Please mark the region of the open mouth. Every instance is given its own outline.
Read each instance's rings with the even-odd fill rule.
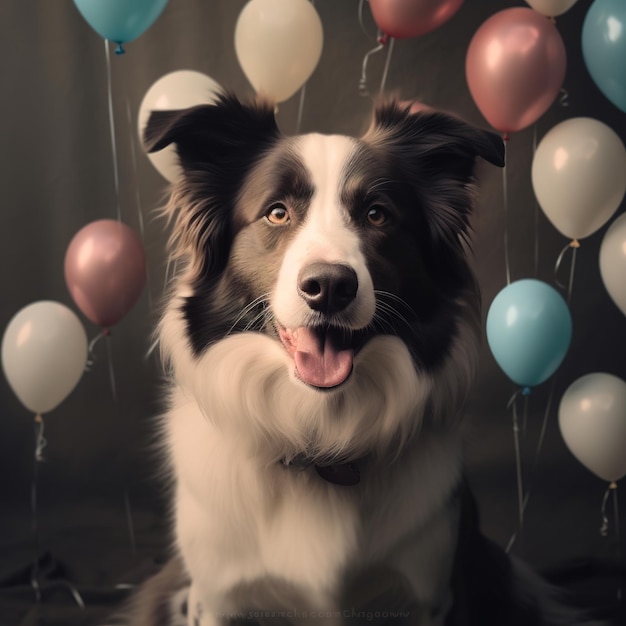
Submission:
[[[278,334],[284,346],[294,362],[296,376],[308,385],[322,389],[329,389],[339,386],[348,379],[353,369],[354,355],[365,342],[366,338],[364,331],[352,331],[330,326],[307,327],[303,326],[293,329],[278,327]]]

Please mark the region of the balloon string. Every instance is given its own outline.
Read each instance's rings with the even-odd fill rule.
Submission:
[[[618,562],[621,562],[621,545],[620,526],[620,522],[618,501],[617,484],[613,490],[612,488],[613,494],[614,522],[615,526],[616,552],[616,557]],[[620,603],[622,599],[622,587],[619,583],[617,591],[617,599]]]
[[[608,536],[610,525],[608,516],[607,511],[609,495],[610,495],[611,491],[615,491],[617,489],[617,485],[615,482],[611,482],[607,488],[603,496],[601,507],[601,520],[600,535],[604,537]]]
[[[38,413],[34,419],[35,441],[33,460],[33,474],[31,486],[31,508],[32,520],[31,525],[33,536],[33,564],[31,570],[31,586],[34,592],[37,605],[41,602],[41,587],[39,582],[40,572],[41,548],[41,541],[39,525],[38,493],[39,471],[39,465],[46,461],[43,452],[47,445],[47,441],[44,435],[45,427],[43,417]],[[82,609],[85,609],[85,604],[78,590],[69,581],[63,580],[59,583],[68,588],[78,606]]]
[[[518,507],[518,529],[512,536],[506,549],[508,553],[517,537],[522,537],[524,526],[524,512],[528,497],[524,495],[524,485],[521,456],[520,437],[520,429],[516,403],[517,397],[521,394],[527,397],[530,393],[528,386],[515,391],[507,404],[507,409],[512,407],[512,426],[514,443],[516,470],[517,493]]]
[[[557,377],[555,375],[552,379],[547,403],[541,427],[540,433],[531,471],[531,475],[534,475],[544,443],[547,425],[555,390]]]
[[[366,53],[363,60],[361,77],[359,83],[359,94],[364,97],[369,97],[370,95],[367,84],[367,72],[369,60],[371,56],[383,50],[388,40],[387,36],[378,31],[378,35],[377,39],[378,45]]]
[[[299,102],[297,117],[296,128],[296,134],[300,134],[303,115],[304,106],[306,95],[306,90],[307,82],[302,87],[300,91],[300,95]]]
[[[117,417],[121,419],[121,413],[118,398],[116,384],[112,346],[112,342],[110,338],[110,332],[107,335],[107,347],[109,370],[109,376],[111,392]],[[132,514],[128,489],[125,483],[123,492],[124,498],[124,504],[128,529],[132,557],[136,558],[136,549],[135,534]]]
[[[518,509],[518,520],[520,535],[523,531],[524,523],[524,503],[523,480],[519,434],[519,425],[516,407],[516,403],[513,404],[513,430],[515,454],[517,481]]]
[[[43,456],[43,450],[46,446],[46,441],[44,437],[44,424],[42,416],[38,414],[34,417],[35,441],[35,445],[33,459],[33,471],[31,487],[31,508],[32,518],[33,548],[34,552],[33,565],[31,571],[31,583],[35,596],[36,602],[39,604],[41,600],[41,592],[39,581],[40,541],[38,503],[38,484],[39,464],[45,460]]]
[[[539,267],[539,203],[535,197],[534,208],[534,275],[538,277]],[[533,123],[533,128],[532,149],[533,159],[536,152],[538,143],[537,130],[537,123]]]
[[[133,124],[131,112],[130,102],[127,96],[126,105],[127,117],[129,128],[131,158],[133,179],[139,227],[141,239],[145,247],[145,236],[143,212],[138,175],[135,142],[135,135],[133,131]],[[147,294],[149,310],[153,311],[153,303],[150,283],[150,277],[149,264],[146,264],[146,272]]]
[[[387,55],[383,72],[379,91],[379,95],[383,95],[385,88],[387,80],[390,63],[393,51],[395,40],[394,38],[390,38],[389,43]]]
[[[359,24],[363,33],[371,40],[375,40],[377,38],[369,33],[365,27],[364,23],[363,14],[363,9],[365,0],[360,0],[358,7],[358,18]]]
[[[299,103],[297,116],[296,127],[296,134],[300,134],[304,105],[306,94],[306,90],[307,82],[305,82],[301,88],[300,91]],[[315,0],[309,0],[310,4],[315,8]]]
[[[503,213],[504,211],[504,250],[505,262],[506,284],[510,286],[511,280],[510,262],[509,239],[509,223],[508,188],[508,178],[506,161],[508,161],[508,154],[502,169]],[[508,152],[508,144],[509,136],[507,132],[503,136],[506,151]]]
[[[121,222],[121,212],[118,163],[115,130],[112,90],[112,87],[109,42],[105,38],[104,42],[105,48],[106,67],[107,75],[108,109],[112,151],[113,169],[117,208],[117,219]],[[118,53],[116,49],[116,54]]]
[[[523,503],[523,509],[526,509],[535,481],[538,466],[545,439],[548,421],[553,402],[557,379],[557,373],[552,378],[546,406],[543,417],[539,436],[532,464],[526,481],[527,485]],[[516,540],[518,532],[514,532],[511,537],[505,551],[509,552]],[[508,408],[520,393],[524,393],[524,390],[518,390],[509,401]],[[527,400],[530,390],[526,387],[527,391],[525,400]],[[528,408],[525,404],[525,412]]]
[[[88,346],[88,354],[86,363],[85,367],[85,371],[89,372],[92,368],[97,359],[95,355],[95,347],[99,341],[110,333],[110,329],[105,328],[91,340]]]
[[[613,493],[612,503],[614,518],[614,531],[616,543],[616,558],[619,563],[621,559],[621,545],[619,523],[619,511],[617,491],[617,486],[616,482],[611,482],[607,488],[604,494],[601,507],[601,519],[600,536],[607,538],[609,534],[610,524],[607,511],[609,500],[609,494]],[[616,594],[618,602],[621,602],[622,596],[622,587],[619,583]]]
[[[572,295],[575,270],[576,252],[580,245],[577,239],[574,239],[563,248],[557,258],[554,269],[555,279],[556,284],[561,288],[567,290],[567,302],[570,303]],[[570,271],[568,285],[563,284],[559,280],[558,275],[566,253],[571,249],[572,251],[572,258],[570,266]]]

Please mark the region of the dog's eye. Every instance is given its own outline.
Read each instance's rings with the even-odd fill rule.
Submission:
[[[368,210],[367,215],[367,219],[370,224],[377,227],[381,226],[387,222],[388,216],[386,210],[382,207],[378,205],[374,205]]]
[[[266,214],[266,219],[271,223],[277,225],[284,225],[290,222],[290,217],[289,212],[284,204],[280,203],[274,203],[268,210]]]

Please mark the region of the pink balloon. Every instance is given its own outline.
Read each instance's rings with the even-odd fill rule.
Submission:
[[[563,41],[557,29],[547,18],[530,8],[510,8],[496,13],[483,23],[472,38],[466,55],[466,76],[470,92],[478,108],[493,127],[504,132],[518,131],[528,126],[538,119],[553,103],[560,90],[566,71],[566,53]]]
[[[395,38],[407,38],[419,36],[435,30],[451,18],[457,11],[462,4],[464,0],[371,0],[369,2],[374,20],[383,33]]]
[[[146,267],[145,256],[141,240],[135,232],[123,223],[113,220],[100,220],[91,223],[81,229],[73,238],[66,252],[65,261],[65,280],[71,295],[79,309],[94,323],[105,328],[115,324],[127,314],[139,298],[146,281]]]

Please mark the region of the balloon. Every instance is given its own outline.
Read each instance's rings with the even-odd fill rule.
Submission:
[[[76,6],[83,17],[95,31],[105,39],[118,43],[117,54],[125,53],[121,44],[134,40],[147,30],[158,17],[166,6],[168,0],[73,0]]]
[[[519,131],[536,121],[553,103],[560,90],[566,71],[566,53],[563,41],[557,29],[548,19],[530,8],[509,8],[494,14],[481,25],[470,42],[466,57],[466,77],[469,89],[478,108],[493,127],[504,132]]]
[[[616,106],[626,113],[626,40],[626,3],[622,0],[596,0],[590,7],[583,23],[582,36],[582,44],[583,56],[586,66],[592,78],[602,93]]]
[[[419,36],[437,29],[451,18],[458,11],[464,0],[370,0],[370,6],[374,20],[382,32],[394,38],[407,38]]]
[[[59,405],[78,384],[86,365],[88,352],[86,332],[76,314],[64,305],[53,301],[38,301],[23,308],[11,319],[5,331],[2,342],[2,366],[10,386],[25,407],[38,414],[47,413]]]
[[[600,121],[590,118],[579,117],[569,119],[555,126],[542,138],[534,154],[531,172],[532,183],[537,200],[545,215],[562,234],[573,239],[586,237],[604,225],[618,208],[626,191],[626,149],[614,131]]]
[[[554,17],[562,14],[569,10],[578,0],[526,0],[527,3],[535,10],[547,17]]]
[[[77,306],[92,322],[106,328],[115,324],[127,314],[139,297],[146,281],[146,265],[143,247],[140,239],[132,229],[120,222],[112,220],[100,220],[91,223],[81,229],[73,238],[66,252],[65,261],[65,278],[69,291]]]
[[[512,283],[500,291],[494,299],[488,311],[486,326],[488,344],[496,361],[511,380],[524,387],[537,385],[551,376],[560,365],[568,350],[572,333],[572,321],[568,306],[559,293],[546,283],[533,279],[524,279]]]
[[[610,482],[617,481],[626,475],[626,383],[616,376],[605,373],[593,373],[581,377],[569,386],[562,397],[559,408],[559,425],[564,441],[571,452],[582,464],[599,477]]]
[[[292,96],[308,79],[316,67],[321,55],[323,40],[323,33],[321,21],[313,5],[307,0],[250,0],[244,7],[239,16],[235,31],[235,48],[237,57],[246,76],[257,92],[277,102],[282,102]]]
[[[143,143],[143,133],[151,111],[158,110],[174,110],[183,109],[200,104],[210,104],[215,102],[217,96],[223,91],[220,85],[210,77],[197,71],[187,70],[182,70],[169,73],[158,79],[146,92],[139,107],[138,122],[138,129],[141,143]],[[178,163],[175,147],[171,145],[160,151],[146,154],[149,159],[162,176],[170,182],[176,182],[182,171]]]
[[[607,291],[620,310],[626,315],[626,212],[613,222],[605,234],[601,244],[599,257],[601,276]]]

